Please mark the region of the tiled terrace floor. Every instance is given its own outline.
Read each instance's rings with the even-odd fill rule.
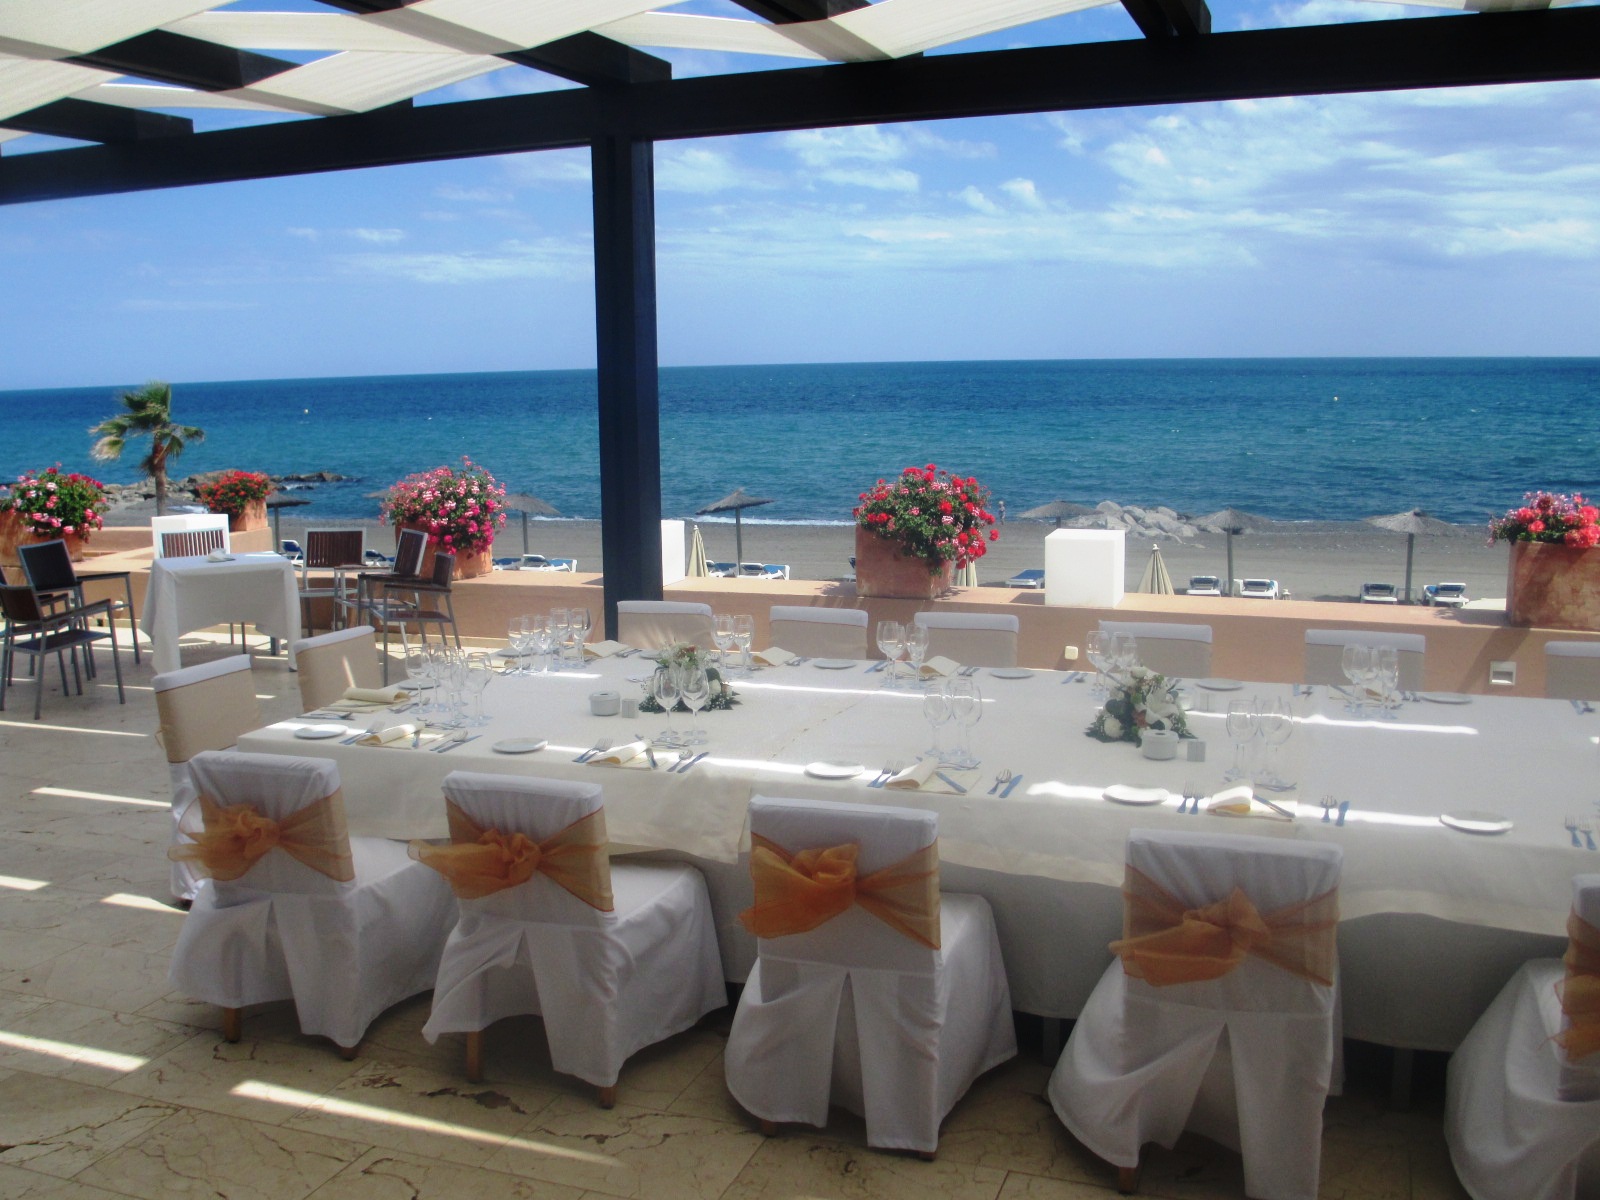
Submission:
[[[0,1196],[31,1200],[222,1197],[232,1200],[440,1200],[447,1197],[781,1200],[785,1198],[1112,1200],[1114,1174],[1068,1137],[1042,1096],[1049,1069],[1027,1054],[985,1077],[946,1121],[936,1163],[867,1150],[860,1122],[841,1113],[825,1131],[793,1130],[765,1140],[725,1092],[721,1057],[729,1013],[634,1058],[623,1071],[617,1108],[598,1110],[588,1090],[550,1070],[538,1022],[508,1023],[489,1034],[485,1084],[464,1082],[459,1039],[422,1040],[426,995],[390,1011],[371,1029],[355,1062],[298,1033],[287,1004],[249,1011],[239,1045],[220,1040],[218,1013],[169,991],[165,970],[184,915],[167,903],[167,770],[155,742],[149,663],[136,670],[128,656],[129,704],[119,708],[107,671],[83,700],[47,690],[43,722],[32,722],[28,687],[0,715]],[[1437,1079],[1424,1079],[1416,1112],[1385,1111],[1381,1054],[1364,1070],[1354,1055],[1350,1093],[1328,1104],[1321,1193],[1332,1200],[1427,1200],[1462,1197],[1442,1144]],[[1237,1158],[1197,1138],[1147,1155],[1142,1194],[1188,1200],[1244,1196]],[[294,679],[281,660],[256,659],[257,686],[268,717],[296,712]],[[186,647],[186,664],[227,649]]]

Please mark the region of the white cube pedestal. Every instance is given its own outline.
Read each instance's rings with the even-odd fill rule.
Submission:
[[[1125,530],[1069,530],[1052,531],[1045,539],[1045,602],[1050,605],[1114,608],[1120,603],[1125,591]]]
[[[663,586],[670,585],[684,579],[687,573],[686,566],[687,557],[685,523],[682,519],[665,519],[660,522],[661,530]]]

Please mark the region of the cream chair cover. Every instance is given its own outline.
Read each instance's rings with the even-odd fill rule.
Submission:
[[[1166,676],[1191,679],[1209,677],[1212,671],[1211,665],[1212,627],[1208,625],[1147,622],[1119,622],[1101,620],[1098,625],[1101,631],[1113,634],[1124,634],[1135,638],[1139,660],[1145,666]]]
[[[1343,647],[1348,644],[1395,648],[1398,652],[1399,668],[1399,687],[1415,691],[1424,687],[1425,635],[1342,629],[1310,629],[1305,634],[1305,682],[1342,685],[1348,682],[1341,667]]]
[[[914,622],[929,630],[928,660],[942,655],[966,666],[991,667],[1014,667],[1017,663],[1020,622],[1018,617],[1004,614],[921,612],[915,614]]]
[[[1258,1200],[1313,1200],[1318,1191],[1323,1108],[1335,1068],[1336,990],[1250,955],[1228,974],[1208,981],[1157,986],[1128,976],[1120,960],[1112,961],[1083,1009],[1049,1083],[1048,1094],[1057,1115],[1084,1145],[1118,1168],[1137,1167],[1141,1145],[1153,1141],[1170,1148],[1187,1128],[1242,1151],[1246,1194]],[[1337,846],[1288,842],[1273,838],[1134,830],[1128,837],[1127,863],[1183,902],[1197,909],[1228,898],[1236,886],[1266,915],[1332,892],[1339,884],[1342,852]]]
[[[480,1031],[503,1017],[542,1013],[554,1068],[602,1088],[615,1084],[624,1061],[638,1050],[682,1031],[727,1002],[710,903],[703,876],[685,863],[616,863],[609,867],[614,911],[601,913],[538,872],[524,883],[482,898],[460,900],[460,920],[449,936],[437,977],[432,1012],[422,1032],[431,1043],[444,1033]],[[481,827],[543,840],[603,807],[598,785],[455,771],[444,779],[444,794]]]
[[[192,998],[228,1008],[293,998],[303,1034],[326,1036],[342,1047],[356,1047],[370,1022],[389,1007],[432,986],[444,943],[457,914],[454,897],[439,875],[410,860],[404,844],[376,838],[347,839],[354,866],[354,881],[339,882],[274,848],[236,881],[208,880],[195,899],[175,949],[169,977],[173,986]],[[331,760],[206,751],[189,763],[196,789],[222,806],[248,804],[276,822],[339,791],[338,767]]]
[[[1555,699],[1600,700],[1600,641],[1550,641],[1545,644],[1546,697]]]
[[[382,670],[378,662],[374,627],[361,625],[298,641],[293,645],[302,707],[309,712],[339,699],[349,687],[379,688],[383,686]]]
[[[1513,976],[1452,1057],[1448,1069],[1445,1136],[1460,1181],[1474,1200],[1565,1200],[1600,1196],[1600,1049],[1573,1061],[1555,1039],[1569,1023],[1562,1013],[1560,988],[1566,971],[1561,959],[1527,961]],[[1600,874],[1575,877],[1573,915],[1600,931]]]
[[[830,1102],[865,1116],[869,1146],[927,1152],[936,1150],[940,1123],[979,1075],[1016,1055],[1009,992],[991,909],[978,895],[940,895],[940,949],[928,949],[857,905],[810,932],[758,941],[758,958],[744,989],[725,1050],[728,1089],[747,1110],[764,1120],[824,1126]],[[858,871],[863,876],[898,862],[938,841],[937,815],[917,810],[756,797],[750,805],[750,831],[792,852],[853,842],[860,844]]]
[[[185,831],[199,828],[199,814],[193,807],[195,792],[187,762],[202,750],[223,750],[235,745],[241,735],[263,724],[251,674],[251,659],[245,654],[156,675],[152,681],[158,712],[159,738],[168,759],[171,785],[172,846],[191,839]],[[191,863],[170,863],[170,891],[176,900],[192,901],[203,879]]]
[[[865,659],[868,654],[868,614],[865,610],[775,605],[769,610],[769,635],[770,643],[802,656],[829,658]]]
[[[688,602],[652,601],[621,601],[618,605],[617,639],[630,647],[654,651],[681,640],[707,649],[712,646],[714,629],[712,610],[709,604]]]

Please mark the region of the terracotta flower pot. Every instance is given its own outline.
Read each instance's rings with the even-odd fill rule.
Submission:
[[[856,526],[856,594],[861,597],[932,599],[950,590],[954,567],[953,562],[943,561],[931,572],[926,560],[901,554],[898,543]]]
[[[493,569],[492,548],[487,547],[479,550],[456,550],[455,580],[469,579],[490,573]],[[425,550],[419,572],[425,578],[431,576],[436,555],[441,547],[431,540]],[[426,533],[425,527],[410,523],[402,523],[398,529],[419,529]]]
[[[76,533],[68,534],[53,533],[45,535],[36,534],[27,529],[19,516],[12,511],[0,512],[0,565],[18,570],[16,578],[20,580],[20,560],[16,549],[19,544],[36,543],[59,539],[65,542],[72,561],[81,561],[85,558],[84,539]]]
[[[243,512],[239,514],[229,514],[229,529],[231,533],[246,532],[267,527],[268,517],[265,498],[248,502]]]
[[[1507,612],[1509,624],[1560,629],[1600,631],[1600,548],[1580,549],[1558,544],[1519,541],[1511,544],[1507,585]]]

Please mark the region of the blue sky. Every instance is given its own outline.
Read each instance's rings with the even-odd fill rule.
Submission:
[[[663,364],[881,360],[1256,355],[1600,355],[1600,83],[1584,82],[984,119],[661,144],[656,148],[660,349]],[[0,208],[1,389],[139,382],[592,367],[594,351],[587,155],[564,151]],[[1215,9],[1219,28],[1418,15],[1418,10],[1337,0]],[[1132,36],[1131,21],[1110,7],[953,49]],[[432,95],[439,102],[525,90],[533,74],[513,69]],[[735,68],[709,55],[674,54],[680,76]]]

